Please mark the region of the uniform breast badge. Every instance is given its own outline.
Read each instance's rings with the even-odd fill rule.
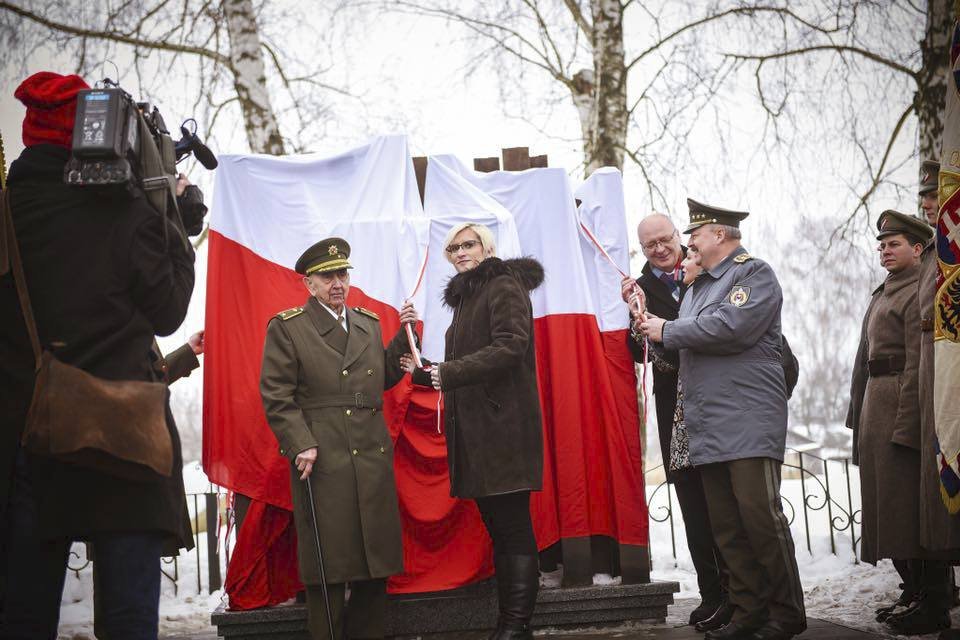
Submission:
[[[741,307],[748,301],[750,292],[750,287],[740,286],[735,286],[731,291],[727,300],[736,307]]]

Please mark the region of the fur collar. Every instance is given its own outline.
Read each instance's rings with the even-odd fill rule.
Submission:
[[[451,308],[456,308],[462,297],[472,297],[486,284],[497,277],[504,275],[510,276],[517,280],[526,290],[531,291],[542,285],[545,276],[543,266],[536,260],[532,258],[520,258],[504,260],[495,257],[491,257],[484,260],[475,268],[465,272],[456,274],[448,282],[444,292],[444,304]]]

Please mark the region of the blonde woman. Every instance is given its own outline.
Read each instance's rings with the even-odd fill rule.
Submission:
[[[457,269],[444,291],[444,304],[453,310],[453,319],[446,333],[444,362],[432,367],[429,378],[420,370],[414,378],[444,393],[446,442],[452,496],[475,500],[494,546],[499,599],[499,623],[491,639],[531,638],[530,624],[537,595],[539,576],[538,552],[529,511],[530,492],[542,489],[543,452],[541,414],[537,385],[532,308],[529,293],[542,283],[545,271],[534,258],[502,260],[497,257],[493,234],[486,226],[466,222],[452,228],[444,242],[446,259]]]

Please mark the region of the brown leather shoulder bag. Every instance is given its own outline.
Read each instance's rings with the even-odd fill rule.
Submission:
[[[49,351],[42,349],[28,293],[12,217],[8,188],[2,192],[2,231],[0,235],[0,276],[12,269],[21,308],[35,357],[36,377],[32,399],[20,443],[31,453],[121,478],[139,481],[157,481],[172,474],[173,446],[165,415],[167,385],[157,382],[104,380],[77,367],[61,362]]]

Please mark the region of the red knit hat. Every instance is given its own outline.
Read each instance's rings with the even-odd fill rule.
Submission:
[[[14,93],[14,97],[23,103],[27,108],[22,128],[23,143],[27,147],[45,143],[71,148],[78,91],[89,88],[85,81],[77,75],[65,76],[50,72],[38,72],[23,81]]]

